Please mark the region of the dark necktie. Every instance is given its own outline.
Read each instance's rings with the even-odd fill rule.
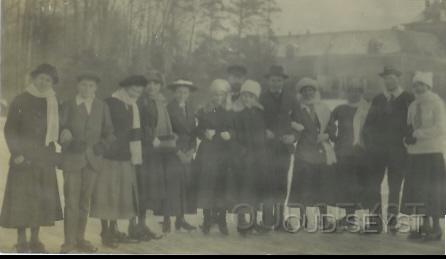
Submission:
[[[386,111],[389,115],[390,114],[393,112],[393,107],[395,99],[395,96],[392,94],[391,94],[387,101],[386,107]]]

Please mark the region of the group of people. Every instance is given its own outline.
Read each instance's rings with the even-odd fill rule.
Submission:
[[[111,97],[101,100],[95,96],[102,79],[91,73],[80,74],[77,79],[77,95],[62,104],[58,102],[54,89],[59,80],[56,67],[44,63],[30,73],[31,82],[24,92],[16,97],[10,106],[4,131],[11,155],[9,171],[0,219],[0,226],[17,229],[18,237],[16,248],[18,252],[44,253],[46,249],[39,237],[40,227],[53,226],[55,222],[64,219],[65,241],[60,252],[94,252],[98,249],[84,237],[89,216],[101,220],[103,246],[115,248],[121,243],[156,240],[163,237],[150,229],[146,223],[147,210],[162,218],[162,233],[170,233],[174,217],[176,230],[192,231],[198,229],[185,220],[185,215],[195,215],[200,208],[203,212],[202,232],[207,235],[215,224],[223,235],[228,235],[227,213],[237,215],[237,231],[245,237],[253,233],[287,230],[286,206],[300,208],[303,226],[307,219],[306,208],[318,207],[321,214],[326,214],[328,205],[346,208],[346,217],[338,221],[335,228],[347,228],[354,223],[350,218],[359,209],[367,209],[373,217],[367,227],[380,234],[385,228],[381,216],[381,184],[386,173],[389,185],[388,228],[394,234],[397,230],[397,217],[400,212],[424,216],[422,226],[412,231],[409,238],[435,240],[442,237],[439,220],[445,213],[445,167],[442,142],[446,136],[446,114],[442,99],[433,92],[433,73],[417,72],[413,80],[413,94],[403,89],[400,82],[401,72],[392,67],[386,67],[381,75],[386,89],[369,103],[364,97],[364,88],[359,80],[351,80],[345,89],[347,103],[331,111],[321,99],[318,81],[310,78],[302,78],[293,90],[285,87],[288,77],[282,66],[272,66],[266,77],[266,88],[248,78],[247,68],[237,65],[227,68],[226,78],[213,81],[208,88],[210,98],[198,110],[189,99],[199,88],[192,82],[182,78],[166,85],[163,75],[158,70],[125,78]],[[63,170],[65,207],[63,214],[57,182],[56,168]],[[119,232],[118,220],[129,220],[128,233]],[[163,94],[164,86],[173,92],[173,99],[169,102]],[[333,224],[321,217],[320,224],[323,229],[331,228]],[[292,182],[288,183],[288,173],[292,162],[293,173]],[[404,193],[400,204],[400,192],[405,178]],[[31,237],[27,238],[27,229],[31,229]]]

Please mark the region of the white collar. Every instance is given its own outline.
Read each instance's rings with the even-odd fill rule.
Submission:
[[[391,98],[392,94],[395,99],[401,96],[402,93],[404,92],[402,88],[400,87],[399,87],[393,92],[392,93],[386,90],[384,92],[385,97],[389,100]]]
[[[95,96],[90,97],[92,98],[84,98],[79,95],[77,95],[76,98],[76,104],[79,105],[83,103],[88,104],[90,104],[94,101],[95,97]]]

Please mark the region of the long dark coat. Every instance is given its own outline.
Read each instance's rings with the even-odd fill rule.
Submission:
[[[142,209],[152,209],[156,215],[169,216],[178,216],[184,213],[194,213],[193,205],[185,204],[189,201],[184,201],[182,195],[185,190],[183,185],[184,181],[178,175],[182,168],[178,163],[177,149],[165,149],[161,150],[154,148],[153,141],[156,137],[155,133],[158,121],[158,108],[155,102],[148,97],[145,95],[140,98],[139,104],[143,134],[143,144],[144,162],[139,175],[140,198]],[[177,144],[184,147],[185,135],[193,128],[187,128],[187,132],[182,132],[183,135]],[[185,124],[188,127],[193,119],[193,113],[191,110]],[[185,123],[176,117],[176,125],[178,128],[178,121]],[[177,111],[173,108],[174,116],[177,116]],[[167,104],[165,109],[168,109]]]
[[[234,139],[235,135],[234,128],[234,113],[220,108],[201,110],[198,114],[198,124],[197,133],[201,141],[197,154],[194,166],[197,176],[197,200],[198,208],[207,209],[229,209],[236,204],[237,196],[237,191],[235,171],[238,166],[235,162],[234,158],[239,150]],[[206,129],[215,130],[216,134],[212,140],[207,140],[204,136]],[[231,141],[224,141],[219,134],[226,131],[230,132],[232,137]]]
[[[167,180],[165,176],[167,167],[174,154],[169,154],[158,152],[153,145],[153,141],[155,138],[155,131],[158,121],[158,109],[155,102],[143,94],[138,103],[140,109],[141,123],[143,134],[143,165],[138,173],[138,181],[140,204],[140,208],[144,210],[150,209],[154,211],[158,214],[163,211],[163,202],[166,198],[167,194],[166,185]]]
[[[58,158],[53,149],[45,145],[47,126],[47,104],[46,99],[34,97],[28,93],[23,93],[15,98],[10,107],[4,131],[7,144],[11,154],[10,166],[0,219],[0,225],[7,228],[49,226],[54,225],[54,222],[63,219],[55,168]],[[24,156],[26,161],[18,166],[12,161],[20,155]]]
[[[331,139],[334,143],[334,148],[336,153],[337,161],[335,177],[336,192],[333,193],[336,202],[342,207],[347,206],[351,208],[357,208],[368,204],[366,197],[368,165],[367,158],[363,147],[353,145],[354,135],[353,121],[358,108],[347,105],[341,105],[336,108],[332,114],[328,131]]]
[[[176,152],[168,154],[166,154],[167,160],[165,171],[165,197],[163,204],[162,211],[155,211],[155,214],[171,216],[178,216],[184,214],[196,214],[196,196],[193,184],[193,178],[191,168],[191,164],[183,164],[175,153],[179,151],[186,153],[196,149],[196,143],[195,130],[196,126],[195,115],[193,109],[189,103],[186,105],[185,114],[176,101],[173,101],[167,106],[172,125],[173,132],[178,136]]]
[[[290,145],[286,145],[279,139],[285,134],[291,134],[295,133],[291,130],[290,123],[291,123],[290,116],[296,101],[294,97],[297,96],[291,91],[284,90],[279,96],[274,94],[269,91],[265,91],[261,96],[260,101],[264,108],[265,125],[267,129],[271,131],[275,134],[275,138],[267,141],[267,147],[268,157],[270,157],[270,166],[269,168],[274,176],[270,183],[272,189],[271,198],[278,203],[282,203],[285,201],[287,193],[288,173],[290,166],[291,155],[294,151],[294,146]]]
[[[236,139],[241,148],[241,156],[237,158],[241,160],[241,168],[237,170],[239,193],[239,203],[248,204],[255,208],[263,202],[271,195],[272,190],[271,183],[274,179],[273,174],[269,169],[270,164],[268,159],[264,117],[264,112],[256,107],[251,109],[245,109],[237,114],[235,121]]]
[[[298,103],[293,112],[292,117],[293,121],[302,124],[305,129],[299,134],[299,139],[296,150],[293,179],[290,192],[289,203],[293,206],[296,204],[308,206],[312,206],[320,204],[330,204],[332,200],[330,189],[333,189],[332,183],[333,171],[332,166],[327,166],[327,160],[325,151],[322,144],[317,143],[318,136],[321,132],[321,125],[318,119],[314,120],[307,111],[302,108]]]

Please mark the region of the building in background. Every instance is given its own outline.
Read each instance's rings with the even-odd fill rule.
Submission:
[[[318,79],[322,86],[325,97],[334,98],[340,97],[343,87],[351,77],[361,77],[368,91],[368,95],[372,96],[382,89],[382,83],[378,75],[384,65],[392,65],[400,68],[404,74],[403,79],[404,86],[410,86],[414,72],[418,70],[433,71],[435,75],[435,84],[445,87],[438,87],[437,91],[446,99],[446,0],[441,1],[426,1],[426,8],[415,22],[395,27],[387,30],[334,32],[313,34],[309,32],[302,35],[291,35],[278,37],[278,60],[281,64],[285,65],[297,81],[300,77],[309,75]]]

